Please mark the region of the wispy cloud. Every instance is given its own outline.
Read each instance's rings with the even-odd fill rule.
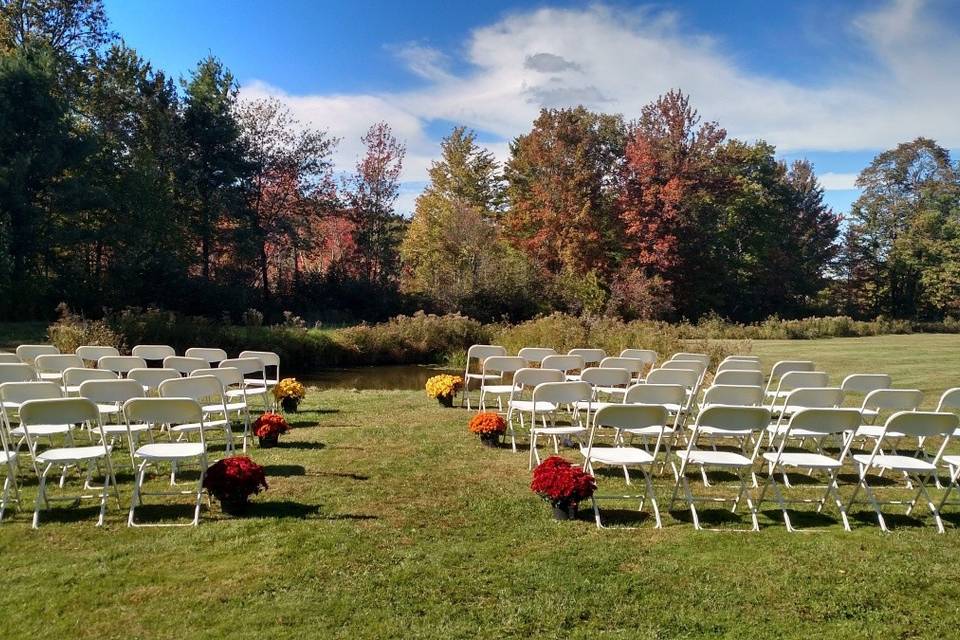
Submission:
[[[675,14],[651,9],[624,9],[599,4],[581,9],[542,9],[508,15],[496,23],[475,28],[469,36],[458,72],[452,72],[448,54],[417,42],[397,47],[396,54],[411,72],[426,80],[426,85],[408,91],[366,95],[292,96],[259,81],[243,88],[243,95],[273,94],[288,102],[299,117],[344,138],[337,160],[351,166],[360,153],[359,136],[374,120],[387,120],[408,144],[409,156],[403,179],[410,182],[424,181],[430,160],[438,154],[437,140],[426,134],[427,125],[435,119],[467,125],[505,141],[528,129],[540,108],[583,104],[589,108],[635,116],[643,105],[673,87],[687,91],[704,117],[717,120],[735,137],[767,140],[783,151],[812,150],[827,151],[880,149],[924,134],[949,147],[960,147],[960,119],[955,116],[960,99],[960,77],[953,62],[960,60],[960,37],[935,19],[935,10],[921,0],[895,0],[856,17],[847,28],[851,41],[869,51],[870,65],[838,74],[825,68],[823,82],[812,88],[786,79],[759,75],[746,69],[710,34],[688,34],[679,29]],[[851,189],[851,174],[824,174],[825,189]]]

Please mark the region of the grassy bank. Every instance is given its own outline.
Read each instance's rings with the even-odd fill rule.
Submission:
[[[95,529],[93,511],[72,509],[45,516],[40,531],[29,530],[29,514],[22,511],[0,525],[6,589],[0,590],[4,638],[475,638],[479,637],[666,638],[953,637],[960,615],[952,604],[960,595],[960,569],[955,561],[960,510],[952,508],[946,535],[937,535],[929,519],[891,518],[896,531],[883,536],[868,511],[854,518],[852,534],[829,520],[820,534],[786,534],[772,505],[766,505],[760,534],[695,532],[682,511],[666,516],[663,531],[622,514],[621,521],[641,529],[598,531],[590,520],[559,524],[550,520],[548,506],[530,493],[525,455],[484,448],[466,432],[467,411],[441,409],[421,392],[313,392],[280,448],[250,452],[267,469],[271,486],[248,519],[225,518],[214,505],[197,529],[129,530],[113,504],[105,528]],[[855,339],[753,343],[764,361],[807,356],[829,371],[834,381],[852,371],[888,371],[898,385],[927,389],[927,407],[943,387],[960,385],[960,337],[916,335]],[[604,473],[599,480],[604,494],[624,488],[619,473]],[[122,475],[123,503],[129,505],[130,479]],[[656,482],[662,501],[668,497],[669,481]],[[32,507],[34,483],[25,488],[26,503]]]

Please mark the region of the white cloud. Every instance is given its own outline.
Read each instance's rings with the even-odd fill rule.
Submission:
[[[857,188],[855,184],[858,174],[854,173],[825,172],[818,175],[819,181],[824,190],[829,191],[852,190]]]
[[[872,65],[838,75],[828,68],[819,87],[803,86],[785,79],[762,76],[744,69],[712,37],[681,32],[674,13],[596,5],[581,9],[542,9],[508,15],[498,22],[473,29],[463,50],[468,71],[452,73],[447,54],[418,43],[398,47],[397,56],[427,84],[405,92],[358,95],[292,96],[258,81],[243,88],[244,95],[272,94],[286,101],[300,118],[344,138],[336,161],[348,169],[362,152],[358,138],[373,121],[386,120],[409,147],[403,181],[425,181],[430,159],[438,155],[438,141],[425,133],[430,121],[440,119],[466,125],[507,140],[528,129],[541,106],[570,106],[581,103],[590,108],[636,116],[643,105],[671,88],[682,87],[705,118],[719,121],[733,137],[768,140],[782,151],[813,150],[828,151],[881,149],[924,134],[949,147],[960,147],[960,122],[954,111],[960,100],[960,77],[953,62],[960,60],[960,38],[936,21],[923,0],[895,0],[858,17],[849,26],[850,38],[871,53]],[[851,188],[850,174],[824,174],[824,185],[831,189]],[[502,160],[506,155],[505,142],[495,151]]]

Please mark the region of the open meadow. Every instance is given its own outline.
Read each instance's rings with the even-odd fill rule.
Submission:
[[[662,638],[952,637],[958,625],[960,506],[946,509],[947,534],[938,535],[929,518],[890,517],[893,533],[881,534],[872,511],[855,514],[850,534],[830,517],[801,523],[827,526],[819,532],[787,534],[773,502],[765,504],[759,533],[695,532],[685,511],[665,512],[672,482],[668,472],[656,484],[665,517],[663,530],[654,529],[652,519],[630,515],[627,502],[611,513],[612,522],[640,528],[597,530],[585,504],[579,522],[553,522],[548,505],[530,492],[525,452],[484,448],[465,428],[471,412],[442,408],[420,391],[311,390],[301,412],[290,417],[294,429],[272,450],[250,449],[251,456],[266,467],[270,490],[256,497],[248,518],[223,516],[216,503],[202,514],[199,528],[131,530],[124,525],[132,487],[128,461],[116,455],[124,510],[111,501],[106,527],[95,528],[95,507],[59,509],[42,515],[40,530],[29,529],[36,484],[24,466],[23,508],[0,523],[0,544],[5,588],[0,591],[0,638],[493,638],[497,637]],[[889,372],[896,386],[921,388],[930,407],[945,387],[960,386],[960,335],[908,335],[835,340],[754,342],[767,368],[775,359],[811,358],[837,382],[849,372]],[[618,471],[599,473],[600,493],[616,492],[624,483]],[[579,457],[573,449],[562,452],[571,460]],[[180,514],[162,508],[158,517]]]

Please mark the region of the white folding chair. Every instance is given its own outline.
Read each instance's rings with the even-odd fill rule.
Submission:
[[[19,362],[17,363],[0,363],[0,384],[8,382],[28,382],[37,380],[35,371],[32,366]]]
[[[461,398],[461,407],[465,402],[468,409],[471,409],[469,393],[471,380],[479,381],[482,387],[484,382],[499,382],[503,379],[497,374],[488,374],[472,372],[471,368],[475,361],[480,368],[489,357],[502,357],[507,356],[507,351],[504,347],[496,345],[475,344],[469,347],[467,353],[467,360],[463,379],[464,383],[463,394]],[[485,378],[484,375],[490,375],[490,378]]]
[[[85,362],[92,363],[95,367],[101,357],[108,356],[120,356],[119,350],[111,346],[102,346],[86,345],[78,347],[74,353]]]
[[[567,381],[571,381],[573,377],[579,378],[579,373],[575,374],[571,374],[572,371],[580,372],[585,366],[583,358],[578,355],[550,355],[543,358],[540,366],[544,369],[556,369],[562,371]]]
[[[626,482],[630,485],[629,468],[639,468],[644,478],[645,492],[641,495],[592,495],[592,502],[597,528],[603,528],[598,499],[639,499],[641,512],[647,499],[651,500],[657,529],[663,526],[650,473],[666,436],[669,419],[666,407],[651,405],[609,405],[602,408],[593,417],[587,447],[581,447],[581,452],[584,457],[584,469],[593,474],[595,464],[618,466],[623,469]],[[627,431],[641,431],[647,433],[656,433],[656,441],[652,452],[630,446],[624,446],[618,436],[614,436],[615,446],[596,446],[596,433],[599,428],[611,428],[618,434]]]
[[[769,397],[774,395],[781,380],[782,376],[788,373],[798,371],[814,371],[815,367],[813,361],[778,361],[773,365],[765,390],[765,396]],[[826,386],[824,385],[811,385],[814,386]]]
[[[668,419],[662,430],[667,439],[663,444],[666,457],[670,457],[671,449],[675,440],[678,436],[686,416],[682,409],[686,400],[686,390],[682,385],[641,383],[630,386],[625,393],[623,404],[632,405],[650,405],[664,408],[668,413]],[[649,450],[649,442],[651,438],[657,438],[661,436],[660,429],[640,428],[629,428],[620,431],[619,436],[621,442],[632,443],[635,437],[639,437],[644,448]],[[660,473],[666,463],[665,459],[661,465]]]
[[[571,408],[579,402],[591,399],[592,387],[584,381],[564,381],[538,384],[533,391],[532,398],[531,425],[529,431],[530,441],[529,470],[533,469],[535,458],[538,465],[540,461],[536,446],[538,435],[548,436],[553,442],[555,453],[559,453],[559,438],[579,437],[586,433],[591,417],[589,406],[584,421],[573,411],[568,411],[569,425],[556,425],[557,413],[564,404]],[[540,412],[542,425],[538,427],[536,419]]]
[[[568,351],[567,355],[583,357],[584,366],[591,366],[598,365],[607,355],[603,349],[595,348],[573,348]]]
[[[853,439],[871,440],[876,441],[885,435],[894,447],[899,440],[906,435],[886,430],[886,425],[876,425],[879,416],[884,413],[891,414],[903,411],[914,411],[919,408],[923,400],[923,392],[915,389],[878,389],[867,394],[861,407],[863,422],[853,434]]]
[[[61,387],[55,383],[34,381],[32,382],[9,382],[0,384],[0,408],[4,424],[9,436],[16,441],[14,448],[18,453],[23,444],[26,444],[36,466],[36,452],[32,445],[40,438],[47,438],[51,446],[55,446],[54,436],[63,436],[67,444],[73,445],[72,432],[74,428],[74,423],[34,424],[29,439],[23,426],[15,422],[14,418],[19,419],[19,412],[25,402],[32,400],[61,399],[62,395]]]
[[[827,499],[832,497],[840,513],[845,531],[850,531],[850,526],[846,510],[839,494],[837,474],[842,467],[849,451],[849,440],[843,445],[844,434],[859,425],[861,417],[858,409],[842,408],[810,408],[796,411],[785,426],[782,439],[776,451],[763,453],[762,457],[768,463],[769,471],[757,501],[757,510],[763,503],[768,489],[772,488],[783,515],[785,527],[790,532],[796,531],[791,522],[787,507],[787,503],[815,503],[817,513],[821,512]],[[820,499],[800,498],[786,500],[775,478],[777,472],[782,472],[786,488],[790,486],[787,480],[787,471],[801,468],[824,473],[827,477],[825,492]],[[809,437],[821,442],[827,438],[834,437],[840,440],[841,453],[836,457],[830,456],[820,447],[816,453],[804,451],[786,451],[786,440]]]
[[[643,362],[639,379],[643,380],[643,374],[648,370],[654,368],[658,359],[658,355],[656,351],[645,349],[634,349],[628,348],[621,351],[618,357],[640,360]]]
[[[888,531],[880,506],[882,504],[898,504],[907,506],[906,514],[910,515],[918,499],[923,497],[934,518],[939,532],[943,533],[944,529],[938,506],[934,504],[925,484],[936,476],[941,458],[958,424],[958,416],[950,413],[903,411],[894,414],[886,421],[883,432],[877,440],[871,452],[867,454],[856,454],[852,456],[859,469],[859,481],[846,507],[849,514],[852,505],[856,504],[858,493],[862,488],[876,513],[882,531]],[[908,486],[918,488],[913,499],[908,501],[896,500],[878,501],[872,488],[867,481],[870,470],[900,472],[908,482]],[[890,437],[894,439],[914,436],[922,443],[928,442],[935,437],[942,437],[942,443],[931,457],[927,451],[921,451],[919,456],[884,453],[883,448],[884,441]],[[946,493],[940,503],[945,502],[956,483],[951,476]]]
[[[759,361],[751,360],[726,360],[721,362],[717,369],[717,375],[718,375],[724,372],[743,371],[750,372],[759,372],[761,375],[761,386],[762,384],[762,369]]]
[[[557,355],[557,352],[553,348],[535,347],[524,347],[519,350],[517,355],[525,360],[528,366],[533,365],[540,365],[544,358],[551,355]]]
[[[0,352],[0,364],[22,364],[22,360],[15,354],[4,352]]]
[[[485,411],[488,396],[492,396],[496,399],[498,410],[503,411],[503,396],[509,397],[513,390],[513,385],[506,383],[504,376],[513,374],[526,366],[525,360],[517,356],[491,356],[482,361],[481,373],[472,375],[478,375],[481,385],[480,392],[479,411]]]
[[[19,411],[20,424],[30,450],[37,452],[37,438],[42,436],[34,431],[37,427],[53,424],[86,424],[100,436],[100,442],[93,445],[50,448],[34,455],[35,467],[38,472],[38,490],[32,524],[33,528],[38,528],[41,508],[48,508],[51,500],[61,500],[70,502],[100,497],[100,510],[97,526],[102,526],[111,485],[119,508],[120,500],[112,465],[109,446],[102,430],[98,411],[93,402],[84,398],[57,398],[55,399],[29,400],[23,403]],[[61,486],[68,469],[75,468],[79,471],[81,465],[86,465],[87,469],[83,490],[99,490],[99,494],[83,494],[76,496],[48,496],[47,491],[47,476],[55,468],[62,469]],[[105,467],[103,484],[97,487],[92,484],[94,469],[100,470],[100,463]]]
[[[751,407],[762,406],[763,400],[762,389],[756,386],[746,385],[715,384],[705,390],[703,399],[700,404],[700,411],[712,406],[742,406]]]
[[[134,458],[141,461],[136,473],[133,495],[128,516],[128,526],[187,526],[179,523],[136,523],[134,510],[143,503],[143,496],[148,495],[180,496],[185,495],[195,496],[194,516],[190,526],[198,525],[203,493],[203,483],[207,467],[207,458],[203,410],[197,401],[187,398],[138,398],[127,401],[122,410],[129,424],[145,424],[155,429],[165,425],[172,430],[182,425],[198,424],[199,442],[173,442],[144,444],[134,450]],[[143,488],[147,468],[163,463],[171,464],[171,485],[174,484],[174,474],[178,465],[188,464],[194,461],[199,465],[199,477],[195,489],[146,493]],[[134,442],[131,435],[130,443],[132,448]]]
[[[280,380],[280,358],[277,353],[270,351],[263,351],[245,350],[239,354],[238,358],[256,358],[260,359],[264,366],[263,380],[249,380],[248,382],[263,384],[269,390],[276,386]]]
[[[677,352],[671,356],[670,360],[695,360],[701,362],[704,366],[704,368],[708,368],[710,363],[710,356],[704,353],[688,352]]]
[[[114,372],[107,370],[83,368],[69,368],[64,371],[63,376],[63,388],[66,396],[75,395],[79,392],[79,388],[82,383],[91,380],[116,380],[120,377]]]
[[[761,371],[757,370],[743,370],[727,369],[717,373],[713,379],[712,384],[717,385],[750,386],[755,386],[762,389],[763,383],[763,376]]]
[[[866,395],[873,391],[881,389],[888,389],[892,387],[892,377],[886,374],[850,374],[844,378],[840,388],[844,391],[845,395]]]
[[[182,376],[189,376],[195,371],[209,368],[209,363],[205,360],[200,358],[181,356],[169,356],[163,359],[163,369],[172,369],[176,371]]]
[[[147,361],[152,361],[161,362],[165,357],[177,355],[174,348],[168,345],[136,345],[131,351],[131,355]]]
[[[94,401],[99,412],[102,432],[108,439],[107,444],[113,449],[118,439],[132,441],[136,444],[144,433],[150,441],[154,440],[147,424],[130,424],[122,414],[122,407],[127,400],[144,397],[144,390],[137,381],[128,379],[116,379],[114,380],[88,380],[79,386],[79,396]],[[131,467],[135,469],[132,446],[129,450]]]
[[[770,421],[770,410],[764,407],[745,407],[711,406],[699,413],[686,449],[675,453],[681,463],[674,486],[670,504],[671,510],[682,484],[695,528],[702,529],[696,507],[696,502],[733,502],[731,511],[735,513],[742,499],[746,498],[752,521],[752,530],[759,530],[756,510],[750,496],[747,477],[751,472],[757,452],[755,447],[752,452],[719,451],[714,449],[696,449],[702,428],[708,425],[714,433],[727,431],[732,434],[749,433],[758,436]],[[739,491],[733,500],[712,496],[697,497],[691,491],[686,473],[688,466],[694,466],[704,470],[708,468],[718,468],[734,472],[739,477]]]
[[[619,356],[617,357],[607,357],[601,360],[599,367],[602,368],[625,369],[630,372],[632,380],[636,382],[641,381],[648,365],[645,359]]]
[[[781,410],[787,398],[794,390],[802,388],[823,388],[828,386],[829,380],[828,374],[824,372],[808,371],[792,371],[784,374],[780,379],[774,391],[766,394],[770,401],[770,410],[774,413]]]
[[[221,361],[217,368],[230,368],[237,369],[244,378],[244,385],[246,394],[245,398],[249,401],[251,397],[261,396],[265,411],[272,406],[269,390],[264,383],[266,379],[263,361],[259,358],[234,358]]]
[[[675,359],[661,363],[660,369],[695,370],[698,374],[698,380],[697,384],[698,388],[703,385],[707,370],[707,365],[701,360],[679,360]]]
[[[145,359],[135,356],[104,356],[99,359],[97,363],[97,368],[112,371],[122,377],[126,377],[131,370],[147,368],[147,363]]]
[[[0,496],[0,522],[2,522],[3,516],[5,511],[9,505],[11,498],[11,489],[13,494],[13,500],[20,507],[20,497],[19,486],[17,481],[18,467],[18,453],[12,450],[8,441],[6,428],[0,424],[0,465],[2,465],[5,473],[2,496]]]
[[[171,439],[175,434],[178,440],[189,439],[189,434],[212,430],[223,430],[226,442],[225,449],[229,455],[233,450],[233,435],[223,387],[218,377],[208,375],[168,380],[160,384],[159,390],[161,398],[188,398],[201,404],[204,416],[204,420],[178,424],[170,428]]]
[[[128,371],[127,378],[136,381],[141,384],[146,394],[151,395],[159,395],[159,387],[165,380],[176,379],[182,377],[179,372],[173,369],[157,368],[136,368]]]
[[[199,358],[205,361],[208,367],[214,367],[222,361],[227,359],[228,355],[225,350],[218,348],[211,348],[193,347],[187,349],[184,354],[186,357],[195,358]]]
[[[824,409],[839,408],[843,402],[844,392],[838,387],[810,387],[794,389],[784,400],[784,405],[780,408],[776,421],[767,427],[768,443],[770,447],[775,447],[776,437],[785,437],[790,417],[797,412],[807,409]],[[817,433],[807,434],[802,427],[795,425],[792,431],[794,437],[800,439],[801,447],[805,439],[812,438],[818,449],[821,450]]]
[[[529,413],[532,419],[534,412],[534,402],[532,398],[532,392],[537,385],[548,382],[560,382],[564,380],[563,372],[552,369],[524,368],[517,371],[513,377],[511,394],[507,406],[507,430],[512,440],[512,450],[516,453],[516,431],[513,425],[513,419],[515,415],[519,418],[521,430],[526,430],[524,414]],[[541,415],[556,408],[544,402],[540,408]],[[523,398],[528,391],[531,399]]]
[[[212,376],[217,378],[222,385],[225,402],[225,408],[227,412],[235,412],[239,421],[243,423],[244,428],[242,436],[242,450],[246,452],[248,440],[250,436],[250,424],[249,405],[247,399],[247,389],[242,375],[238,369],[229,367],[220,367],[216,368],[202,369],[193,372],[190,376]]]
[[[654,369],[647,375],[646,384],[662,384],[679,385],[684,387],[687,395],[686,400],[682,408],[682,412],[689,412],[697,395],[700,381],[700,379],[698,371],[689,369]]]
[[[723,362],[740,361],[755,362],[759,363],[760,361],[759,356],[753,355],[730,355],[725,358]]]
[[[52,354],[50,355],[38,355],[34,361],[34,368],[36,369],[39,379],[52,381],[60,383],[62,380],[64,371],[69,368],[84,368],[84,361],[74,354]]]
[[[55,355],[60,354],[60,350],[56,346],[40,344],[23,344],[16,347],[16,354],[22,363],[33,365],[36,358],[41,355]]]
[[[603,396],[610,397],[618,402],[622,402],[623,398],[632,381],[632,375],[630,371],[622,368],[602,367],[588,367],[582,371],[580,379],[590,384],[593,390],[593,396],[591,400],[594,402],[593,412]]]

